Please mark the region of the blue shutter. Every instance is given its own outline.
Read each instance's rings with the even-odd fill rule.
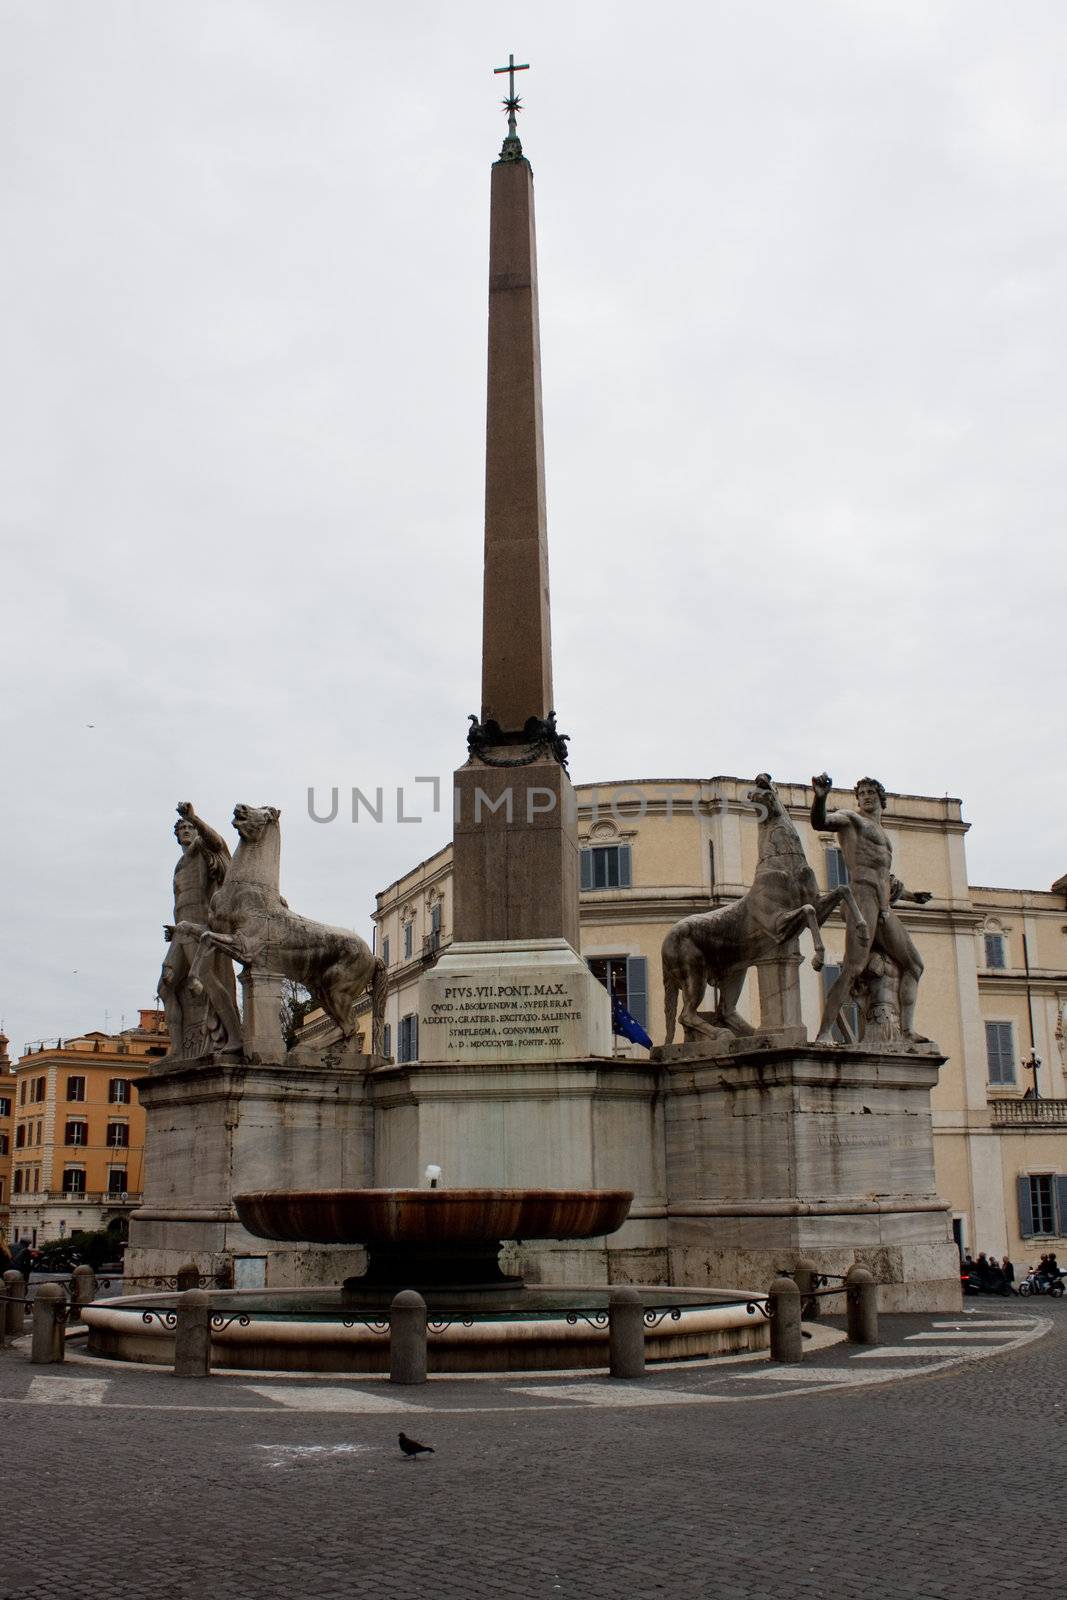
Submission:
[[[1025,1239],[1034,1237],[1035,1234],[1029,1175],[1018,1175],[1016,1181],[1018,1206],[1021,1236]]]
[[[419,1048],[418,1039],[418,1015],[416,1013],[411,1015],[410,1021],[411,1025],[411,1053],[410,1058],[413,1062],[418,1060],[418,1052]]]
[[[619,866],[619,887],[632,887],[631,849],[630,845],[621,845],[618,852]]]
[[[392,1033],[391,1024],[385,1023],[383,1033],[383,1053],[386,1058],[391,1057],[392,1053]]]
[[[1056,1177],[1054,1181],[1056,1216],[1054,1225],[1057,1236],[1064,1236],[1067,1232],[1067,1177],[1061,1175]]]
[[[591,848],[583,848],[580,852],[580,890],[591,890],[593,886],[593,875],[592,852]]]
[[[648,1020],[647,960],[643,957],[627,957],[627,1008],[634,1020],[647,1030]]]

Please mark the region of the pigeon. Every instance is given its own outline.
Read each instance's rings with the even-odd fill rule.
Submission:
[[[398,1438],[399,1445],[402,1452],[411,1459],[416,1459],[420,1453],[435,1453],[433,1447],[422,1444],[407,1437],[404,1433],[400,1432]]]

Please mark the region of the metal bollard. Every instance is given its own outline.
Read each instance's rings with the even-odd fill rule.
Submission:
[[[799,1288],[792,1278],[781,1275],[772,1280],[768,1293],[770,1320],[770,1360],[782,1363],[793,1363],[802,1361],[801,1299]]]
[[[97,1293],[97,1280],[93,1268],[87,1264],[76,1266],[73,1273],[73,1288],[70,1321],[80,1321],[80,1308],[93,1302]]]
[[[817,1302],[813,1297],[817,1279],[820,1275],[817,1263],[810,1258],[798,1257],[794,1266],[792,1276],[798,1287],[801,1297],[801,1309],[802,1317],[806,1316],[812,1319],[816,1314]]]
[[[645,1339],[644,1306],[639,1292],[631,1287],[617,1287],[612,1290],[609,1300],[609,1333],[610,1373],[613,1378],[634,1379],[643,1377],[645,1373]]]
[[[211,1340],[210,1319],[210,1298],[206,1292],[194,1289],[181,1293],[177,1300],[177,1320],[174,1345],[174,1373],[175,1377],[204,1378],[210,1375]]]
[[[427,1309],[423,1297],[414,1290],[404,1290],[397,1294],[391,1303],[389,1320],[390,1330],[390,1382],[402,1384],[420,1384],[427,1381]]]
[[[854,1264],[845,1277],[847,1336],[850,1342],[866,1345],[878,1345],[878,1284],[872,1273],[862,1265]]]
[[[65,1353],[65,1340],[64,1329],[67,1318],[67,1301],[63,1287],[54,1283],[46,1283],[37,1289],[33,1309],[32,1343],[30,1361],[34,1364],[54,1364],[63,1362]]]
[[[200,1285],[200,1277],[199,1270],[195,1262],[188,1262],[178,1269],[176,1276],[176,1287],[179,1292],[198,1289]]]
[[[26,1292],[26,1283],[21,1273],[15,1270],[9,1270],[3,1274],[3,1292],[6,1298],[0,1305],[3,1314],[0,1318],[0,1342],[3,1338],[12,1339],[21,1337],[24,1331]]]

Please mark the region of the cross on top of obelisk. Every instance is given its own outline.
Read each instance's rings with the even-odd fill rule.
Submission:
[[[529,64],[515,64],[513,53],[509,53],[509,62],[507,66],[494,69],[494,76],[506,72],[509,76],[509,91],[502,103],[508,114],[508,134],[502,147],[500,160],[517,160],[522,158],[522,147],[517,135],[516,114],[522,107],[521,99],[515,92],[515,72],[529,70]]]

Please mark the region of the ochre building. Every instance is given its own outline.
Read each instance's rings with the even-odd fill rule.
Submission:
[[[12,1100],[12,1114],[8,1227],[10,1243],[26,1240],[38,1245],[79,1232],[108,1228],[123,1236],[126,1216],[140,1203],[143,1182],[144,1116],[133,1084],[169,1047],[161,1013],[141,1010],[138,1025],[113,1036],[97,1030],[75,1038],[41,1041],[27,1045],[2,1093]]]

